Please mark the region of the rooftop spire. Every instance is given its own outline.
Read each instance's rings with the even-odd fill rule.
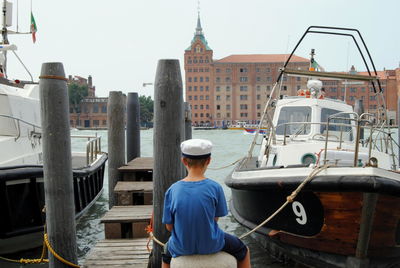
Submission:
[[[200,17],[200,1],[198,1],[198,15],[197,24],[196,31],[195,35],[203,35],[201,24]]]

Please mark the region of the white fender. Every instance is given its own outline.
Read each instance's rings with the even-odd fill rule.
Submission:
[[[231,255],[223,251],[214,254],[202,255],[193,255],[181,256],[176,258],[172,258],[170,266],[172,268],[189,268],[187,267],[194,268],[236,268],[237,264],[236,259]]]

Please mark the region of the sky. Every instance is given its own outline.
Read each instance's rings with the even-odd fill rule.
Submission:
[[[363,36],[378,70],[399,68],[400,58],[400,21],[398,15],[400,8],[399,0],[229,0],[200,0],[200,8],[197,0],[120,0],[116,1],[96,0],[32,0],[32,8],[37,26],[37,41],[34,45],[30,35],[10,35],[8,39],[19,47],[17,53],[37,81],[40,74],[42,62],[62,62],[67,75],[92,76],[98,97],[108,96],[109,91],[136,92],[140,95],[153,96],[153,85],[142,87],[143,83],[154,83],[158,59],[179,59],[183,78],[184,80],[183,63],[184,50],[189,46],[194,34],[199,10],[203,31],[210,47],[214,50],[214,59],[219,59],[234,54],[275,54],[290,53],[293,48],[308,26],[314,25],[357,28]],[[311,48],[316,48],[316,61],[328,71],[345,71],[354,65],[357,70],[364,71],[364,66],[353,42],[350,38],[309,35],[294,54],[308,58]],[[13,13],[14,24],[10,29],[15,31],[18,8],[18,27],[20,31],[29,31],[31,5],[29,0],[18,0],[14,0]],[[25,71],[11,54],[8,59],[8,74],[10,78],[21,79],[29,79]]]

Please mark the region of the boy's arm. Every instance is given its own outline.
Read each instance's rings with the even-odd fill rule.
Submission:
[[[219,219],[219,218],[220,217],[216,217],[214,218],[217,223]]]
[[[173,226],[173,224],[166,224],[166,229],[170,232],[172,232]]]

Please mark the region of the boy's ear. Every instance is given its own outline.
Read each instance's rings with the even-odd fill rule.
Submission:
[[[211,160],[211,157],[209,157],[206,162],[206,165],[209,165]]]
[[[187,165],[188,164],[186,159],[183,157],[181,157],[181,161],[186,167]]]

